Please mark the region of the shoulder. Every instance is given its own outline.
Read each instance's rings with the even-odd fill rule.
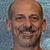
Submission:
[[[12,50],[11,48],[10,50]]]

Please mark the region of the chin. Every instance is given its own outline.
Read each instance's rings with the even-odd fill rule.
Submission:
[[[36,40],[35,37],[34,37],[30,39],[23,39],[23,38],[19,36],[18,41],[19,45],[23,47],[32,47],[35,43]]]

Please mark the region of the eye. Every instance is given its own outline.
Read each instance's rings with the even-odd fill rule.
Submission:
[[[22,15],[17,15],[15,18],[16,21],[20,22],[25,20],[25,17]]]
[[[35,17],[36,16],[32,17],[32,21],[35,22],[39,21],[39,18],[37,16]]]

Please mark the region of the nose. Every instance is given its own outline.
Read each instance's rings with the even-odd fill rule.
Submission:
[[[31,22],[28,18],[26,21],[26,26],[29,27],[31,26]]]

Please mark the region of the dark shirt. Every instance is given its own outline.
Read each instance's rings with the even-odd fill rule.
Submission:
[[[11,50],[12,50],[12,49],[11,48]],[[42,48],[42,50],[43,50],[43,49]]]

